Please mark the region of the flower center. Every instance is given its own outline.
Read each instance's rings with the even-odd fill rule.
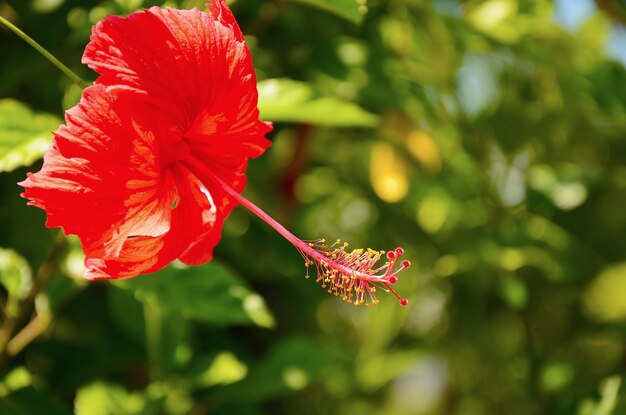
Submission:
[[[189,145],[186,138],[183,137],[173,142],[167,143],[164,147],[161,152],[162,155],[163,165],[168,166],[174,163],[187,158],[191,153]]]

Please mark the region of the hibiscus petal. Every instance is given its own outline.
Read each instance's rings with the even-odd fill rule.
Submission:
[[[177,258],[187,263],[198,264],[211,260],[213,249],[220,239],[223,222],[237,204],[223,190],[217,177],[239,192],[245,187],[247,159],[261,155],[271,143],[265,137],[272,125],[258,120],[256,80],[250,55],[234,17],[223,0],[215,0],[208,6],[210,12],[153,8],[123,18],[112,16],[95,26],[82,60],[101,75],[92,87],[86,89],[80,103],[66,113],[66,122],[56,134],[41,171],[28,177],[22,184],[26,189],[23,195],[48,212],[48,226],[60,226],[80,237],[85,253],[86,279],[125,278],[157,270]]]
[[[139,237],[127,239],[118,255],[105,258],[95,256],[86,248],[86,265],[85,278],[92,279],[128,278],[143,273],[155,272],[177,258],[188,264],[199,264],[209,261],[212,257],[212,250],[219,241],[224,219],[234,206],[233,202],[227,207],[222,199],[218,210],[212,196],[201,181],[180,164],[171,165],[171,173],[176,185],[177,203],[172,212],[172,225],[169,233],[156,237]]]
[[[89,280],[114,279],[120,279],[133,277],[146,272],[159,269],[171,262],[172,258],[167,258],[161,254],[164,244],[163,237],[135,237],[137,238],[126,239],[119,254],[114,257],[105,259],[92,254],[89,249],[85,249],[85,268],[84,277]]]
[[[51,227],[63,227],[67,234],[82,234],[91,241],[103,243],[102,237],[109,227],[108,222],[115,220],[116,204],[115,199],[101,198],[98,193],[101,182],[96,172],[92,171],[83,159],[76,158],[68,159],[60,154],[56,141],[53,140],[52,147],[45,153],[43,169],[35,174],[29,173],[25,181],[18,183],[26,189],[21,195],[31,200],[27,203],[46,210],[47,214],[46,226]]]
[[[111,16],[96,25],[83,57],[83,62],[100,74],[97,82],[141,94],[156,105],[160,105],[174,116],[177,121],[190,126],[201,111],[211,109],[211,114],[227,110],[230,121],[236,123],[238,114],[248,114],[256,108],[256,82],[250,56],[237,25],[225,5],[218,2],[211,6],[225,19],[224,23],[212,14],[195,9],[190,10],[162,9],[154,7],[139,13],[132,14],[126,18]]]
[[[178,258],[187,265],[199,265],[210,261],[213,257],[213,250],[220,241],[224,222],[237,204],[228,199],[224,196],[218,198],[219,207],[216,211],[216,221],[214,226],[207,232],[203,234],[191,244],[187,248]]]
[[[203,183],[194,177],[194,185],[190,187],[188,197],[193,197],[201,206],[207,203],[211,205],[211,212],[214,218],[207,222],[206,218],[202,221],[202,225],[197,224],[197,219],[195,220],[196,224],[190,223],[193,216],[178,216],[184,224],[183,226],[193,225],[199,230],[187,246],[185,250],[179,257],[180,260],[189,265],[199,265],[211,260],[213,257],[213,250],[220,240],[222,236],[222,230],[224,222],[230,213],[237,204],[226,198],[217,186],[212,186],[212,190],[210,193]]]
[[[209,4],[207,6],[215,18],[217,20],[225,26],[230,28],[234,33],[236,39],[243,42],[243,35],[231,11],[226,4],[225,0],[214,0]]]
[[[209,7],[211,14],[195,10],[183,10],[152,8],[140,13],[134,13],[126,18],[109,17],[95,27],[82,60],[101,75],[97,81],[112,88],[130,92],[150,105],[160,107],[180,127],[194,152],[201,151],[212,155],[212,162],[235,157],[239,158],[237,165],[245,167],[245,158],[259,156],[271,143],[263,136],[271,130],[271,124],[258,121],[256,78],[250,56],[238,26],[224,1],[214,1]]]
[[[138,115],[131,102],[111,95],[103,85],[96,85],[86,89],[79,104],[67,112],[65,125],[61,126],[55,135],[51,149],[46,153],[41,171],[29,175],[21,184],[25,189],[23,196],[30,199],[29,203],[47,211],[47,227],[63,227],[66,233],[79,235],[88,258],[93,257],[107,258],[119,255],[129,237],[138,236],[158,236],[169,232],[171,224],[171,204],[175,200],[174,181],[168,172],[161,169],[158,158],[158,148],[155,138],[155,132],[142,129],[139,125],[145,125],[145,111]],[[152,122],[154,127],[160,124]]]

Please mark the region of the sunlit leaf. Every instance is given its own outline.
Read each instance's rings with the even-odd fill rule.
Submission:
[[[397,352],[390,352],[368,359],[363,359],[358,362],[356,377],[363,388],[370,391],[375,390],[404,372],[417,362],[419,353],[414,351],[399,351]]]
[[[553,392],[557,390],[562,389],[568,385],[572,380],[575,373],[573,365],[570,362],[564,361],[549,362],[543,369],[541,375],[541,384],[543,389],[548,392]]]
[[[198,387],[208,387],[216,385],[228,385],[239,381],[246,377],[248,370],[247,365],[239,359],[233,353],[224,351],[219,353],[213,357],[205,357],[193,361],[191,366],[190,377]]]
[[[600,397],[598,401],[594,401],[590,399],[584,400],[580,406],[578,414],[581,415],[613,415],[618,402],[618,395],[622,380],[621,376],[612,376],[603,380],[600,386]]]
[[[626,319],[626,297],[624,294],[626,291],[626,263],[620,263],[605,270],[595,277],[584,292],[583,299],[584,306],[589,314],[596,319],[606,321],[618,321]]]
[[[511,0],[489,0],[479,4],[479,5],[470,11],[468,18],[472,23],[482,28],[490,28],[496,25],[515,14],[517,11],[517,5],[515,1]]]
[[[511,42],[517,40],[520,34],[518,29],[514,24],[508,24],[511,19],[515,17],[518,11],[518,3],[514,0],[488,0],[477,4],[479,5],[470,9],[467,15],[467,20],[479,30],[504,42]]]
[[[65,2],[65,0],[31,0],[31,6],[33,10],[39,13],[50,13],[56,10],[62,6]]]
[[[257,294],[253,292],[231,271],[215,260],[203,266],[184,268],[171,266],[163,270],[153,274],[119,282],[119,286],[133,291],[135,296],[139,301],[157,304],[166,311],[178,313],[187,318],[220,325],[231,324],[245,324],[254,323],[263,327],[270,327],[274,326],[274,320],[263,299]]]
[[[326,11],[337,15],[354,23],[361,23],[367,12],[366,0],[290,0],[292,1],[313,6]]]
[[[26,260],[13,250],[0,248],[0,283],[6,290],[8,294],[7,309],[7,314],[12,315],[16,313],[19,301],[25,297],[32,283],[32,272]]]
[[[29,165],[42,156],[49,145],[52,135],[50,131],[56,129],[61,122],[58,117],[48,114],[35,114],[29,108],[17,101],[10,99],[2,99],[0,103],[0,172],[10,171],[16,168]]]
[[[252,401],[293,393],[305,388],[317,380],[330,366],[331,359],[323,349],[304,338],[291,338],[274,345],[274,347],[259,365],[251,369],[250,375],[240,382],[230,386],[226,395],[239,400]]]
[[[259,109],[261,113],[261,119],[278,122],[293,122],[335,127],[371,127],[377,125],[378,120],[376,116],[365,111],[355,104],[335,97],[318,95],[307,83],[286,79],[269,79],[258,83],[259,96]]]
[[[102,382],[98,382],[84,387],[78,391],[75,400],[75,415],[109,415],[124,414],[129,415],[138,414],[142,414],[146,406],[145,399],[140,395],[136,393],[131,393],[127,391],[121,386]]]
[[[523,308],[526,304],[528,295],[527,288],[523,280],[515,278],[507,278],[502,281],[500,290],[503,298],[512,308],[518,310]]]
[[[115,0],[116,3],[125,10],[129,12],[132,12],[140,9],[144,1],[145,0]]]
[[[7,395],[11,392],[30,386],[32,383],[32,375],[25,367],[21,366],[14,369],[8,373],[0,383],[0,397],[3,397]]]

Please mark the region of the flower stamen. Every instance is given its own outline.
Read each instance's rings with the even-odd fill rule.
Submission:
[[[327,291],[350,303],[357,305],[365,304],[366,305],[375,304],[379,302],[375,294],[377,288],[390,292],[400,301],[401,305],[406,306],[409,302],[401,296],[390,286],[398,282],[397,274],[410,266],[410,261],[403,261],[399,267],[395,268],[400,256],[404,252],[402,248],[387,252],[387,261],[381,266],[375,268],[386,252],[369,249],[358,249],[348,250],[349,243],[338,240],[329,245],[322,239],[306,243],[309,249],[303,249],[296,247],[305,260],[306,272],[306,278],[310,277],[309,268],[315,264],[317,278],[316,282],[320,283]]]

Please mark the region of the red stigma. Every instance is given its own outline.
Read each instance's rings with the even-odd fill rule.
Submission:
[[[404,249],[400,247],[399,247],[395,249],[395,253],[399,256],[403,254],[404,253]]]
[[[395,255],[394,251],[389,251],[387,254],[387,258],[390,260],[394,259]]]
[[[408,300],[406,299],[402,299],[401,298],[400,303],[402,307],[406,307],[408,304]]]
[[[402,262],[402,266],[405,268],[409,268],[411,266],[411,262],[407,260],[406,260]]]
[[[397,277],[393,276],[389,278],[389,283],[392,284],[396,284],[398,280]]]

